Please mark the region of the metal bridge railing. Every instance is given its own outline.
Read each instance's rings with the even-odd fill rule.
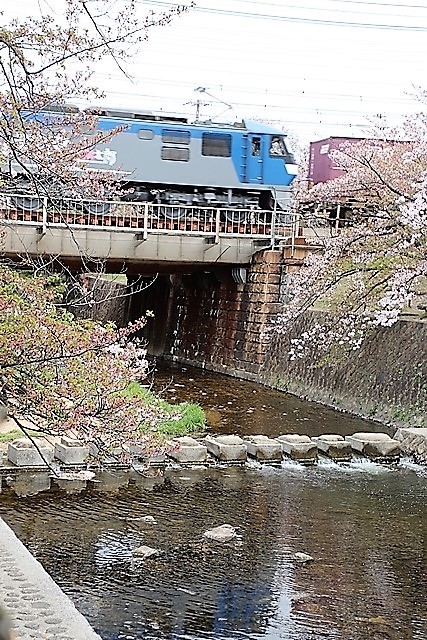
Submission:
[[[114,201],[59,199],[22,194],[0,194],[0,220],[7,223],[42,226],[43,231],[52,226],[77,227],[91,229],[119,230],[125,232],[141,233],[145,238],[150,233],[188,234],[219,237],[225,235],[271,238],[273,243],[288,238],[295,233],[295,215],[281,211],[273,211],[177,205],[171,205]]]

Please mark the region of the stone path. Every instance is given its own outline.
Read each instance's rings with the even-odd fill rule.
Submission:
[[[77,610],[71,601],[46,572],[41,565],[30,553],[4,521],[0,517],[0,606],[3,605],[10,615],[16,640],[101,640],[86,620]]]

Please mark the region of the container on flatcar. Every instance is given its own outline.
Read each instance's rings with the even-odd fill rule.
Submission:
[[[338,177],[344,173],[331,157],[331,152],[339,149],[344,143],[354,143],[358,142],[363,138],[341,137],[330,137],[322,140],[310,142],[309,165],[309,170],[308,179],[312,185],[329,181]]]

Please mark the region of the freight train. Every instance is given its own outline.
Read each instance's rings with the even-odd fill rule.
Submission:
[[[288,149],[282,132],[261,123],[248,120],[233,124],[218,124],[211,122],[201,122],[191,123],[188,118],[171,115],[115,110],[97,110],[98,130],[105,132],[120,128],[107,142],[95,145],[80,162],[80,168],[108,172],[116,177],[123,189],[122,198],[132,201],[172,205],[178,214],[182,205],[271,210],[277,205],[285,210],[290,204],[290,186],[296,174],[295,160]]]

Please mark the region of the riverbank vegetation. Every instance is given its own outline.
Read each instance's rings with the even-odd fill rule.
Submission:
[[[157,423],[153,429],[156,433],[169,436],[181,436],[191,433],[204,431],[206,424],[206,418],[203,408],[197,403],[183,402],[176,404],[172,404],[159,396],[151,392],[149,388],[141,385],[140,383],[135,382],[130,384],[125,393],[128,397],[137,396],[142,398],[151,405],[157,407],[163,416]],[[143,432],[147,429],[147,424],[142,424],[140,427]]]
[[[149,369],[144,346],[137,335],[146,322],[143,318],[123,328],[75,318],[63,307],[62,298],[65,286],[61,278],[56,275],[48,276],[14,270],[0,265],[0,402],[7,407],[8,415],[20,430],[32,437],[28,425],[42,435],[60,436],[67,434],[84,443],[95,445],[102,456],[123,450],[131,443],[142,443],[148,455],[151,448],[157,449],[160,435],[182,434],[201,428],[204,423],[204,414],[198,406],[186,404],[170,405],[140,385],[147,380]]]

